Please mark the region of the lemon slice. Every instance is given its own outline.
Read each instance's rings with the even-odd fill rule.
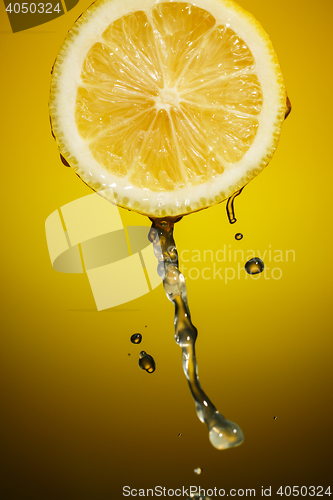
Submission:
[[[145,0],[102,0],[93,4],[76,22],[66,38],[53,68],[50,103],[50,111],[52,126],[61,154],[91,188],[115,197],[118,205],[153,217],[176,216],[202,209],[222,201],[246,184],[268,164],[276,148],[286,109],[286,93],[279,64],[270,40],[259,23],[232,0],[198,0],[194,3],[188,2]]]

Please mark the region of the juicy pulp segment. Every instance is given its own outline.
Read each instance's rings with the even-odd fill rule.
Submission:
[[[171,2],[153,7],[148,15],[142,11],[131,13],[113,22],[101,36],[101,40],[93,45],[86,57],[82,68],[81,81],[77,94],[75,119],[80,134],[87,142],[94,157],[106,170],[120,176],[127,176],[132,185],[154,191],[170,191],[191,185],[196,185],[228,170],[243,157],[250,147],[257,133],[262,102],[261,86],[255,72],[255,61],[244,41],[226,26],[216,25],[214,17],[205,10],[186,3]]]

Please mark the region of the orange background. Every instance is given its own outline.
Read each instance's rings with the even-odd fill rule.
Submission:
[[[331,478],[332,420],[332,183],[331,135],[332,125],[332,2],[328,0],[239,0],[242,6],[253,13],[270,35],[281,64],[294,110],[284,125],[279,148],[268,168],[248,186],[236,201],[238,223],[232,226],[227,221],[224,204],[184,218],[174,229],[179,251],[229,248],[263,252],[268,249],[295,250],[295,260],[276,264],[282,271],[282,279],[236,279],[227,283],[222,280],[187,279],[187,286],[193,322],[198,327],[197,355],[201,384],[219,410],[242,427],[246,439],[240,448],[217,452],[209,443],[206,427],[199,422],[181,365],[181,351],[174,341],[172,304],[167,300],[161,286],[138,300],[97,313],[86,275],[57,274],[50,265],[43,224],[51,211],[91,192],[61,161],[50,132],[47,109],[51,67],[67,31],[90,2],[81,0],[68,14],[36,28],[12,34],[3,3],[0,7],[1,21],[2,196],[1,397],[1,496],[6,500],[121,499],[124,484],[136,488],[200,485],[204,488],[256,488],[259,497],[261,486],[311,485],[327,487]],[[152,376],[138,369],[138,353],[142,348],[155,357],[157,370]],[[149,224],[145,217],[121,210],[125,225]],[[134,332],[142,332],[144,342],[138,347],[128,340]],[[245,234],[241,242],[234,240],[236,231]],[[195,466],[204,469],[200,477],[193,473]],[[194,263],[194,267],[205,268],[206,263]]]

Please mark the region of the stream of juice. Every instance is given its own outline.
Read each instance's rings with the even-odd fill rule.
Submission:
[[[178,254],[173,235],[174,225],[179,219],[154,219],[148,237],[153,244],[155,255],[159,261],[158,272],[163,280],[164,289],[168,298],[175,306],[175,341],[182,349],[183,369],[189,385],[195,404],[198,417],[208,428],[210,441],[216,449],[226,449],[240,445],[243,441],[243,433],[238,425],[228,420],[219,412],[203,390],[199,382],[198,371],[195,353],[195,344],[197,336],[197,330],[192,323],[187,297],[187,293],[184,275],[179,271]]]

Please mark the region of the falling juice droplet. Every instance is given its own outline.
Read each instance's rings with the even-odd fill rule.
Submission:
[[[183,357],[183,370],[187,379],[195,404],[198,418],[208,426],[209,438],[213,446],[218,449],[225,449],[240,445],[243,441],[243,434],[240,428],[234,423],[226,419],[215,407],[203,390],[199,382],[195,350],[195,344],[197,336],[197,330],[191,321],[190,311],[188,306],[186,285],[184,276],[179,269],[178,258],[173,233],[175,220],[168,218],[167,227],[163,227],[159,219],[154,219],[152,227],[158,234],[153,243],[155,255],[159,261],[163,260],[164,272],[163,284],[167,297],[175,305],[175,340],[182,349]]]
[[[182,434],[180,433],[179,432],[178,437],[182,437]]]
[[[245,186],[233,194],[227,201],[226,209],[230,224],[234,224],[237,220],[235,216],[234,205],[234,199],[241,194]]]
[[[194,471],[195,474],[200,475],[202,473],[202,469],[200,468],[195,468]]]
[[[263,261],[259,258],[257,257],[255,257],[251,259],[245,264],[245,270],[246,270],[248,274],[253,275],[261,273],[264,269],[264,265]]]
[[[276,416],[272,417],[275,419],[273,420],[277,420],[278,417]]]
[[[155,362],[152,356],[148,355],[145,351],[141,351],[140,354],[139,364],[140,368],[148,372],[148,373],[152,373],[155,371],[156,367]]]
[[[241,233],[236,233],[235,238],[236,240],[240,240],[243,239],[243,234]]]
[[[142,340],[142,335],[140,333],[136,333],[132,335],[130,339],[133,344],[140,344]]]

